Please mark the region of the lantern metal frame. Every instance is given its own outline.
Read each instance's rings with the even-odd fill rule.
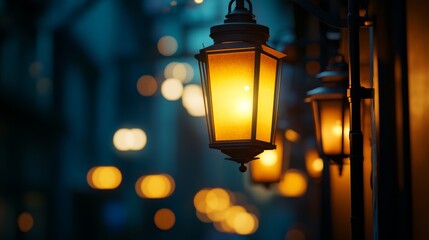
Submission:
[[[206,113],[206,118],[210,142],[209,147],[219,150],[230,157],[225,159],[234,161],[241,164],[239,169],[243,172],[248,169],[243,165],[256,158],[256,156],[265,150],[275,149],[275,134],[277,122],[278,107],[281,76],[282,60],[286,55],[271,48],[266,43],[269,37],[269,29],[265,26],[257,24],[253,12],[253,8],[250,1],[246,0],[249,8],[245,8],[245,0],[231,0],[228,7],[228,13],[223,25],[212,26],[210,36],[214,41],[214,45],[200,50],[200,53],[195,56],[199,63]],[[210,66],[208,59],[209,54],[237,53],[241,52],[253,52],[254,56],[254,61],[252,111],[251,133],[249,139],[225,140],[220,141],[215,139],[215,130],[213,116],[213,105],[211,97],[210,76],[209,72]],[[270,138],[269,142],[258,140],[256,136],[257,129],[258,107],[259,87],[261,60],[262,54],[276,61],[276,71],[274,87],[274,92],[272,117]],[[235,10],[231,9],[234,2],[236,3]]]
[[[347,65],[343,60],[342,56],[336,56],[336,62],[323,71],[317,74],[315,77],[322,81],[323,86],[314,89],[307,92],[306,102],[312,103],[317,148],[320,155],[325,159],[333,161],[339,168],[339,173],[341,176],[344,163],[344,159],[348,158],[351,154],[346,153],[344,129],[347,118],[346,114],[350,114],[350,108],[347,97],[347,82],[348,76]],[[321,103],[326,101],[336,102],[338,107],[337,111],[341,111],[341,137],[341,149],[338,154],[329,154],[324,151],[322,117],[324,109],[320,105]]]
[[[347,20],[337,18],[319,8],[314,4],[306,0],[292,0],[323,22],[336,28],[343,28],[348,29],[348,40],[349,80],[347,92],[347,97],[350,104],[350,146],[351,198],[351,224],[352,240],[364,239],[364,212],[363,189],[363,135],[361,127],[361,103],[362,99],[373,98],[374,92],[373,88],[365,88],[361,86],[360,79],[360,60],[359,31],[362,26],[373,26],[373,21],[367,17],[360,17],[359,12],[360,8],[360,4],[358,0],[348,0],[348,11]],[[231,0],[229,6],[229,12],[224,25],[212,27],[211,32],[216,44],[222,42],[227,42],[242,41],[247,38],[251,42],[262,44],[266,41],[268,34],[268,28],[257,26],[252,11],[250,0],[245,0],[249,5],[250,12],[244,6],[244,0]],[[242,164],[240,170],[245,171],[246,169],[242,163],[248,160],[239,159]],[[236,2],[236,9],[231,11],[232,2]],[[202,68],[201,73],[206,70]]]

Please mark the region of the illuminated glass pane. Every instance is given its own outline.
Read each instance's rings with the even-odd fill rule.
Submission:
[[[342,110],[343,106],[343,102],[342,98],[337,100],[328,100],[320,101],[319,103],[321,118],[321,129],[322,145],[324,154],[329,155],[342,155],[342,147],[344,142],[344,149],[346,150],[345,154],[349,152],[348,134],[349,130],[348,112],[343,113],[346,114],[346,125],[343,131],[343,114]]]
[[[208,54],[209,74],[209,86],[211,90],[212,111],[214,124],[215,141],[232,140],[243,140],[251,138],[253,103],[254,62],[255,58],[254,52],[246,51],[248,52]]]
[[[276,60],[261,53],[260,71],[258,102],[257,126],[256,139],[267,142],[271,142],[273,118],[274,103],[275,97],[275,93],[277,62]]]
[[[347,106],[345,109],[345,113],[344,123],[345,121],[344,128],[344,139],[343,137],[344,145],[344,154],[349,155],[350,155],[350,140],[349,136],[350,128],[350,108]]]

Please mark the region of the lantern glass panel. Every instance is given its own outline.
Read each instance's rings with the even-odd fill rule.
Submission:
[[[350,128],[350,109],[349,104],[346,103],[346,105],[344,109],[344,136],[343,140],[344,144],[344,154],[346,155],[350,155],[350,140],[349,136]]]
[[[345,154],[349,154],[349,118],[348,107],[344,105],[347,103],[342,99],[337,99],[333,100],[322,100],[318,101],[319,108],[321,133],[322,150],[325,155],[336,155],[341,156]]]
[[[260,70],[258,91],[258,105],[257,122],[257,126],[256,139],[261,141],[268,142],[272,142],[273,124],[276,118],[273,118],[276,94],[275,90],[276,86],[277,60],[270,57],[264,54],[261,54],[260,59]]]
[[[342,101],[328,101],[320,101],[319,103],[321,118],[320,117],[322,144],[323,152],[328,155],[342,155],[342,131],[343,119],[342,112],[337,110],[342,109]]]
[[[253,101],[255,62],[255,51],[245,51],[243,52],[233,52],[208,54],[208,62],[209,88],[211,92],[212,113],[214,132],[214,141],[241,140],[246,140],[251,139],[252,125]]]

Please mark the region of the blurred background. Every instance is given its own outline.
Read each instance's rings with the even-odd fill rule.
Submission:
[[[277,184],[266,188],[253,183],[248,172],[243,174],[238,171],[238,164],[224,160],[224,154],[208,148],[208,141],[198,66],[194,56],[202,47],[214,44],[209,36],[210,27],[223,22],[229,1],[207,0],[102,0],[56,1],[21,0],[17,1],[0,1],[0,56],[0,239],[317,239],[320,231],[320,207],[314,199],[320,198],[319,181],[310,179],[305,168],[305,151],[312,146],[312,121],[310,109],[304,102],[305,92],[317,84],[310,75],[320,70],[319,64],[307,74],[305,66],[285,64],[279,123],[280,135],[286,140],[285,169],[293,169],[300,185],[297,192],[279,191]],[[270,27],[270,45],[282,52],[295,41],[293,8],[290,2],[253,0],[253,9],[259,23]],[[242,225],[232,228],[208,213],[225,211],[233,206],[240,213]],[[316,44],[312,57],[317,60],[320,50]],[[207,198],[211,208],[197,206]],[[300,81],[292,82],[291,75],[300,76]],[[290,120],[285,117],[288,112],[295,114]]]

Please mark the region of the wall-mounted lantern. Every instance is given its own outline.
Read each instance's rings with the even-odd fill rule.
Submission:
[[[350,153],[350,142],[349,138],[350,124],[350,115],[349,104],[347,98],[347,83],[348,77],[347,66],[340,56],[339,61],[327,68],[328,69],[315,76],[322,81],[323,86],[307,92],[308,97],[306,100],[312,104],[312,106],[318,150],[321,156],[337,163],[341,174],[343,166],[344,159],[349,157]]]
[[[229,4],[228,14],[223,24],[212,27],[210,36],[214,41],[214,45],[200,50],[196,57],[198,59],[204,96],[210,143],[210,148],[219,149],[231,158],[227,158],[241,164],[240,171],[246,171],[244,164],[252,160],[264,150],[276,149],[274,144],[278,105],[282,60],[286,55],[266,45],[269,35],[269,29],[256,23],[255,17],[252,12],[251,2],[246,0],[249,8],[245,8],[245,0],[232,0]],[[235,9],[231,11],[232,3],[236,3]]]

